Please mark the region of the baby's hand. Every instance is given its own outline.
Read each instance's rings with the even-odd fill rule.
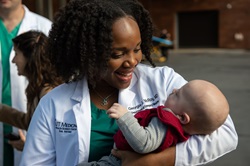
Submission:
[[[114,103],[107,111],[107,114],[109,114],[109,117],[112,118],[116,119],[116,120],[118,119],[126,113],[128,112],[126,108],[119,104],[118,103]]]

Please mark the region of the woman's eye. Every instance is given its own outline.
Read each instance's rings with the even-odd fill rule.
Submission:
[[[123,53],[112,53],[111,57],[114,59],[117,59],[123,56],[125,54]]]
[[[133,51],[136,52],[134,53],[138,53],[141,49],[137,49]]]
[[[141,47],[139,46],[136,48],[135,48],[134,52],[137,53],[140,51],[141,51]]]

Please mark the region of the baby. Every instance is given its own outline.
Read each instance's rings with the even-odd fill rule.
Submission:
[[[209,82],[202,80],[194,80],[189,82],[179,89],[174,89],[172,93],[168,97],[164,105],[156,108],[144,110],[139,112],[134,116],[125,108],[116,102],[107,112],[111,118],[115,118],[120,129],[114,137],[115,144],[118,149],[125,150],[133,150],[139,153],[145,153],[161,151],[168,147],[176,145],[179,142],[186,141],[190,135],[199,134],[205,135],[206,134],[210,134],[224,123],[229,113],[229,106],[227,100],[220,90],[216,86]],[[121,165],[121,162],[112,155],[101,158],[98,162],[80,163],[79,165],[85,166],[90,165]]]

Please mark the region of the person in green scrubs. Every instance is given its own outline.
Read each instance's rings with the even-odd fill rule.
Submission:
[[[0,19],[0,47],[1,51],[2,77],[2,98],[1,102],[10,106],[12,105],[11,98],[11,90],[10,71],[10,63],[9,63],[11,48],[12,50],[12,40],[17,34],[20,27],[20,22],[11,30],[6,28],[2,19]],[[13,149],[11,145],[9,144],[7,139],[4,139],[4,166],[10,166],[14,165],[13,154]],[[12,126],[5,124],[3,124],[3,133],[4,135],[9,133],[12,132]]]
[[[0,97],[0,102],[7,105],[14,107],[22,111],[26,111],[26,103],[25,92],[26,82],[24,77],[18,76],[16,72],[16,68],[13,68],[11,61],[14,55],[12,40],[15,37],[19,34],[32,29],[36,30],[40,30],[47,34],[51,27],[51,21],[43,17],[28,10],[28,8],[22,4],[22,0],[12,0],[10,1],[0,1],[0,80],[0,90],[1,88]],[[10,166],[19,165],[21,153],[13,150],[12,145],[8,144],[8,140],[5,139],[2,141],[4,135],[13,131],[13,127],[5,124],[0,123],[0,166]]]

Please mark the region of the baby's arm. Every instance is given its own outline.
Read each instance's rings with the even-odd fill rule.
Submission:
[[[135,151],[139,153],[147,153],[151,152],[155,150],[160,146],[164,139],[166,134],[167,126],[161,122],[158,118],[152,118],[148,126],[144,128],[144,127],[140,126],[140,125],[137,120],[132,114],[132,113],[128,112],[126,108],[121,105],[117,103],[114,103],[113,106],[108,109],[107,112],[111,118],[117,119],[117,123],[124,136],[129,144],[133,149]]]
[[[164,139],[166,134],[167,128],[167,126],[161,122],[158,118],[154,117],[150,122],[148,126],[144,128],[144,127],[140,126],[140,125],[135,117],[129,112],[126,113],[126,114],[117,120],[117,123],[124,136],[129,144],[133,149],[135,151],[138,153],[147,153],[151,152],[155,150],[160,146]]]

